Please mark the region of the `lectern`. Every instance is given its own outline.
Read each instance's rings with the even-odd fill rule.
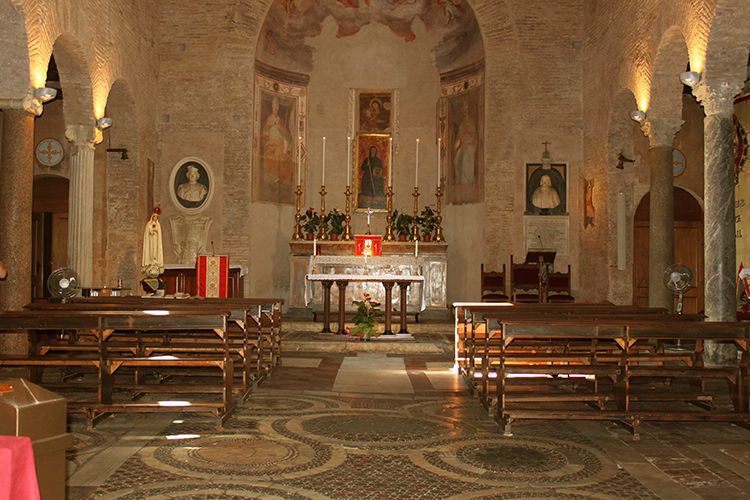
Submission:
[[[526,264],[538,264],[539,268],[539,301],[543,303],[547,302],[548,290],[549,285],[548,280],[549,275],[553,270],[554,262],[556,255],[556,251],[552,250],[539,249],[535,250],[527,251],[526,260]]]

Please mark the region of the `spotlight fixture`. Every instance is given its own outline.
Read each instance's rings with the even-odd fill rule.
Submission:
[[[112,126],[113,122],[112,118],[108,117],[104,116],[106,117],[99,118],[96,123],[96,125],[99,130],[103,130],[108,128]]]
[[[640,123],[644,121],[646,117],[646,113],[645,112],[638,109],[631,111],[630,116],[631,119],[635,121]]]
[[[41,102],[44,103],[49,102],[57,96],[57,90],[53,88],[45,87],[35,88],[33,92],[33,96]]]
[[[618,162],[616,166],[617,169],[623,170],[624,168],[624,164],[625,162],[629,163],[633,163],[636,161],[635,160],[625,157],[623,153],[621,151],[618,155]]]
[[[689,87],[693,87],[700,82],[701,78],[701,74],[697,72],[693,71],[686,71],[680,74],[680,79],[683,84]]]

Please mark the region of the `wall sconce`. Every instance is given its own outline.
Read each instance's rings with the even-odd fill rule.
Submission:
[[[46,87],[39,88],[34,88],[33,93],[34,98],[38,99],[40,102],[45,103],[50,101],[56,97],[58,92],[57,89]]]
[[[701,78],[701,74],[697,72],[693,71],[686,71],[680,74],[680,79],[683,84],[689,87],[693,87],[700,82]]]
[[[635,121],[639,123],[642,123],[646,118],[646,114],[645,112],[638,109],[637,109],[630,112],[630,118]]]
[[[110,148],[106,149],[107,154],[108,153],[120,153],[120,159],[122,160],[126,160],[129,158],[127,153],[127,149],[125,148]]]
[[[113,122],[112,118],[108,117],[104,116],[106,117],[99,118],[96,122],[96,126],[99,130],[103,130],[108,128],[112,126]]]
[[[623,170],[624,168],[624,163],[633,163],[636,161],[635,160],[625,157],[623,153],[621,151],[618,155],[618,162],[616,166],[617,169]]]

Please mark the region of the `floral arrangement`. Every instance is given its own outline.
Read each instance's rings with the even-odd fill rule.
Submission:
[[[418,223],[421,228],[421,231],[424,237],[430,237],[435,230],[437,226],[437,217],[436,215],[430,206],[425,206],[421,213],[418,217]]]
[[[368,340],[372,337],[378,335],[377,326],[376,315],[379,311],[380,303],[373,300],[369,294],[365,293],[362,300],[353,302],[358,308],[353,320],[356,326],[349,332],[354,335],[361,335],[364,340]]]
[[[340,212],[334,207],[325,217],[330,226],[329,234],[334,235],[341,236],[344,232],[345,213]]]
[[[315,211],[311,206],[306,211],[301,217],[300,221],[304,231],[309,234],[316,233],[321,223],[321,218]]]

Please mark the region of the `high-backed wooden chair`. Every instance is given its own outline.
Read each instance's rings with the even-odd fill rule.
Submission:
[[[507,294],[506,296],[505,277],[506,269],[504,263],[501,272],[491,271],[485,272],[483,262],[481,265],[481,302],[506,302],[510,300]]]
[[[571,265],[568,265],[567,272],[553,272],[548,275],[548,302],[557,303],[573,303],[575,300],[571,293],[570,272]]]
[[[539,278],[539,268],[538,264],[516,263],[513,262],[513,257],[511,254],[511,273],[510,277],[511,289],[511,297],[513,302],[522,303],[537,303],[540,301]]]

